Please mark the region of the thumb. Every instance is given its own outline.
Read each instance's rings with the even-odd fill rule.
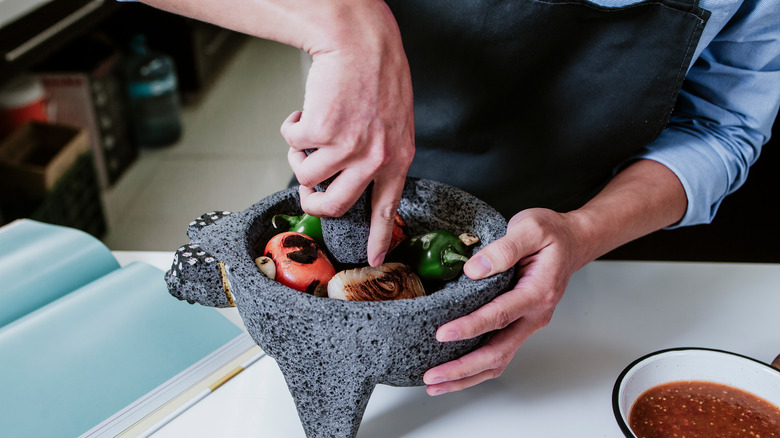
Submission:
[[[506,271],[518,262],[522,256],[521,252],[514,240],[507,236],[501,238],[492,242],[469,259],[464,266],[464,273],[470,278],[474,280],[485,278],[493,274]]]

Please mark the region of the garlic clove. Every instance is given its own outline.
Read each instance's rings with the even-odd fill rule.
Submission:
[[[459,235],[459,238],[463,244],[469,247],[478,243],[479,243],[480,240],[478,236],[472,233],[463,233]]]
[[[260,271],[267,277],[272,280],[275,280],[276,274],[276,269],[274,261],[270,257],[264,256],[260,256],[255,259],[255,262]]]

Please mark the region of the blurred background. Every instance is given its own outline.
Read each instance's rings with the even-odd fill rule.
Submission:
[[[8,166],[0,171],[3,189],[0,205],[4,222],[25,216],[82,229],[102,239],[113,250],[174,250],[188,240],[185,233],[190,220],[212,210],[241,211],[271,193],[285,188],[293,176],[286,159],[287,147],[279,132],[280,123],[303,103],[302,53],[294,48],[250,37],[132,3],[80,0],[39,0],[15,17],[8,17],[9,0],[0,0],[2,54],[0,100],[7,122],[2,134],[11,147],[0,148],[0,159]],[[84,154],[70,153],[72,138],[61,127],[87,131],[89,144]],[[39,184],[49,174],[57,178],[46,186]],[[28,172],[24,175],[8,171],[10,165]],[[43,112],[29,109],[42,101]],[[57,161],[64,150],[69,162]]]
[[[21,216],[81,229],[101,239],[112,250],[173,251],[188,240],[185,233],[190,220],[213,210],[241,211],[269,194],[285,188],[293,176],[286,159],[287,147],[278,130],[289,113],[302,107],[306,57],[298,49],[232,32],[135,3],[119,3],[112,0],[0,0],[0,226]],[[763,262],[780,262],[780,234],[777,230],[780,157],[775,137],[752,170],[745,186],[725,201],[714,224],[655,233],[606,255],[612,259]]]

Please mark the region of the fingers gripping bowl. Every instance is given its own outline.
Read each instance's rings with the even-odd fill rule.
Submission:
[[[513,269],[476,282],[463,275],[418,298],[375,302],[353,302],[317,297],[293,290],[263,276],[253,261],[276,231],[270,224],[275,214],[301,214],[297,190],[293,188],[271,195],[241,213],[214,213],[192,223],[187,231],[192,242],[178,250],[172,269],[165,275],[171,293],[181,299],[213,306],[227,306],[234,302],[250,334],[262,349],[276,360],[283,373],[308,437],[355,437],[372,390],[379,383],[395,386],[423,386],[422,376],[429,368],[462,356],[485,342],[486,337],[442,344],[435,339],[436,329],[443,324],[475,310],[509,288],[514,278]],[[399,210],[410,230],[420,233],[441,229],[478,234],[481,240],[479,248],[504,235],[506,231],[506,220],[487,204],[460,190],[434,181],[409,178],[405,186]],[[326,241],[327,247],[355,246],[337,233],[341,237]]]

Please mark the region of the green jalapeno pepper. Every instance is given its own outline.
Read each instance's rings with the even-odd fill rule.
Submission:
[[[282,229],[284,231],[290,231],[305,234],[314,239],[321,248],[325,248],[325,246],[322,232],[321,219],[317,217],[305,213],[299,216],[295,216],[280,214],[274,215],[271,220],[272,226],[277,229]],[[288,226],[284,229],[285,224]]]
[[[403,240],[389,256],[394,260],[406,264],[415,271],[421,279],[431,281],[448,281],[458,276],[462,271],[462,267],[468,259],[467,253],[468,249],[462,238],[446,230],[438,230]],[[473,235],[469,235],[471,239],[477,237]]]

